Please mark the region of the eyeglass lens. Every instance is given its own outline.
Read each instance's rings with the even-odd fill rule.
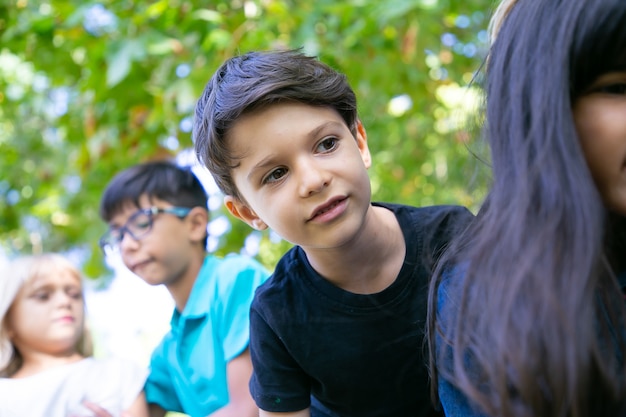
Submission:
[[[153,221],[152,211],[140,210],[131,216],[127,221],[125,225],[119,228],[110,229],[103,243],[111,249],[116,248],[123,239],[125,233],[128,233],[132,238],[136,240],[140,239],[148,233],[151,229]]]

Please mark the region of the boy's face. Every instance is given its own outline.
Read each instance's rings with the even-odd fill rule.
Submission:
[[[119,250],[124,264],[134,273],[151,285],[163,284],[168,285],[178,282],[184,277],[191,276],[195,280],[196,272],[188,273],[190,263],[200,250],[194,249],[203,244],[208,220],[206,210],[196,207],[190,211],[186,217],[180,218],[170,213],[159,213],[152,216],[151,226],[143,225],[148,231],[139,238],[134,239],[129,232],[124,233],[123,239],[119,243]],[[146,194],[139,198],[140,207],[136,207],[133,203],[129,203],[110,220],[109,226],[113,228],[129,227],[128,221],[140,210],[155,207],[166,209],[174,206],[170,203],[154,197],[149,198]]]
[[[244,201],[229,196],[225,198],[226,205],[232,214],[259,230],[269,227],[285,239],[306,249],[339,247],[349,242],[362,228],[366,213],[370,205],[371,191],[367,170],[371,163],[364,127],[359,122],[356,140],[338,113],[333,109],[290,102],[276,104],[243,116],[235,123],[228,136],[229,146],[240,165],[233,170],[233,179]]]

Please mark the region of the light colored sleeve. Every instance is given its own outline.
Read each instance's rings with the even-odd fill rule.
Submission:
[[[250,312],[250,307],[257,287],[267,279],[269,274],[258,262],[244,256],[234,255],[225,258],[217,273],[221,275],[219,281],[219,295],[218,330],[223,341],[223,347],[226,361],[229,361],[243,352],[249,346]]]
[[[148,370],[139,366],[132,361],[118,358],[110,358],[106,359],[95,359],[93,368],[91,370],[88,377],[81,380],[75,379],[85,387],[86,391],[84,399],[98,405],[113,414],[118,415],[124,410],[131,406],[143,389],[148,374]]]
[[[121,381],[120,386],[120,394],[122,410],[126,410],[131,406],[138,396],[143,390],[148,374],[148,370],[133,363],[129,362],[122,362],[120,372]]]

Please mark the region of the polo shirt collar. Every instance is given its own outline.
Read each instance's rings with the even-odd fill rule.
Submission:
[[[171,320],[172,327],[176,327],[181,320],[185,320],[204,317],[209,313],[212,295],[208,288],[211,282],[211,271],[218,259],[211,255],[207,255],[204,260],[203,264],[197,276],[182,314],[175,308]]]

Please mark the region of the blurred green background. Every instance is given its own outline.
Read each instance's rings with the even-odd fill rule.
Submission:
[[[229,56],[252,50],[299,47],[347,75],[358,97],[360,116],[367,130],[374,162],[370,171],[374,200],[419,205],[456,203],[475,210],[482,197],[487,179],[485,166],[473,154],[478,137],[474,116],[481,97],[479,88],[469,84],[484,58],[487,45],[486,26],[494,5],[491,0],[255,0],[207,1],[161,0],[154,1],[0,0],[0,248],[6,254],[52,251],[73,252],[80,257],[85,274],[91,278],[111,276],[96,243],[106,227],[98,217],[99,199],[104,186],[118,171],[138,162],[177,156],[190,161],[192,115],[195,102],[214,70]],[[212,215],[216,220],[213,247],[218,253],[237,252],[244,247],[271,268],[289,245],[267,232],[260,234],[225,214],[218,200]]]

